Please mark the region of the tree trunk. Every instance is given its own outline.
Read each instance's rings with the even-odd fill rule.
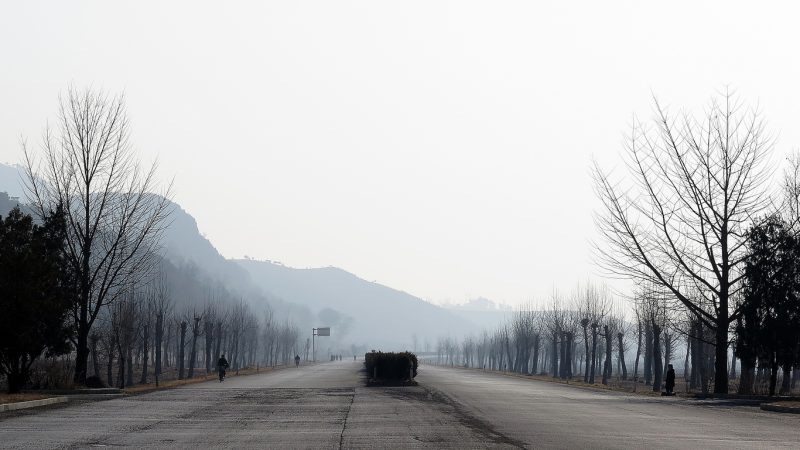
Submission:
[[[197,350],[197,342],[199,335],[200,331],[199,326],[199,318],[195,318],[195,323],[192,330],[192,346],[190,354],[189,368],[188,373],[188,378],[194,378],[194,369],[196,364]]]
[[[771,397],[775,396],[776,390],[777,375],[779,366],[776,360],[774,353],[771,356],[770,368],[769,389],[769,396]]]
[[[723,247],[723,261],[722,265],[723,275],[720,285],[719,306],[716,320],[714,372],[714,394],[728,394],[728,389],[727,350],[729,346],[728,333],[728,329],[730,324],[728,307],[729,287],[727,283],[728,278],[727,255],[726,249]],[[727,241],[726,239],[721,242],[725,245]]]
[[[672,344],[672,336],[664,332],[664,360],[662,374],[662,380],[666,379],[666,373],[671,362]]]
[[[126,382],[125,384],[127,388],[133,385],[133,369],[134,371],[133,362],[133,348],[128,346],[127,353],[127,366]]]
[[[787,395],[791,394],[791,365],[784,365],[782,368],[783,372],[782,385],[781,384],[780,395]]]
[[[214,340],[213,336],[214,326],[213,322],[207,320],[204,325],[205,349],[205,359],[206,373],[208,374],[212,372],[212,349]]]
[[[88,359],[89,355],[88,342],[89,326],[86,324],[87,320],[87,313],[85,305],[81,305],[80,320],[77,328],[77,337],[76,356],[75,363],[74,384],[80,386],[85,386],[86,382]]]
[[[597,345],[597,339],[598,333],[597,328],[598,324],[592,323],[592,341],[591,360],[591,364],[589,381],[590,385],[595,383],[595,378],[596,361],[597,355],[596,356]]]
[[[558,349],[558,332],[554,332],[551,338],[552,342],[551,361],[551,369],[552,377],[554,378],[558,377],[558,371],[559,365],[558,356],[559,358]]]
[[[538,370],[538,362],[540,350],[540,335],[536,334],[534,337],[534,347],[532,363],[532,374],[536,374]]]
[[[754,391],[755,373],[755,361],[748,359],[740,359],[741,364],[740,379],[738,391],[738,394],[743,395],[752,395]]]
[[[163,314],[158,314],[156,319],[155,342],[155,374],[158,378],[162,372],[162,353],[163,327]]]
[[[178,353],[178,363],[179,367],[178,378],[180,380],[184,379],[185,361],[184,353],[185,345],[185,338],[187,327],[187,322],[183,321],[180,324],[180,333]]]
[[[691,350],[691,336],[686,337],[687,344],[684,362],[684,369],[683,374],[685,382],[688,382],[690,373],[689,370],[689,361]]]
[[[731,354],[730,366],[729,375],[729,380],[737,379],[736,378],[737,373],[736,368],[736,356],[735,351],[732,351]]]
[[[172,341],[173,326],[166,326],[166,336],[163,342],[163,350],[164,352],[162,364],[163,364],[161,373],[163,373],[163,367],[171,367],[170,349],[170,345]]]
[[[113,347],[110,347],[108,351],[107,360],[107,386],[114,386],[112,369],[113,367]]]
[[[662,380],[663,371],[661,359],[660,337],[661,331],[661,327],[656,324],[652,324],[653,346],[652,344],[653,361],[654,369],[653,367],[654,377],[652,388],[654,392],[661,392]]]
[[[567,369],[569,365],[569,359],[567,356],[567,349],[568,345],[567,338],[567,332],[561,333],[560,358],[559,376],[562,380],[567,378]]]
[[[148,381],[148,376],[149,344],[149,325],[145,324],[143,328],[143,346],[142,369],[142,373],[140,381],[140,384],[146,384]]]
[[[584,342],[585,352],[584,356],[584,360],[586,361],[584,369],[584,383],[589,383],[589,372],[590,370],[588,362],[589,354],[590,354],[589,349],[589,341],[588,328],[588,324],[583,326]],[[589,319],[584,319],[587,320]]]
[[[644,380],[645,384],[651,384],[652,380],[653,356],[653,332],[651,323],[648,322],[645,326],[645,343],[644,362]]]
[[[612,364],[611,360],[612,356],[612,338],[611,333],[608,326],[604,324],[604,332],[606,348],[605,357],[605,361],[603,371],[603,377],[602,384],[608,385],[612,372]]]
[[[638,382],[638,370],[639,362],[641,355],[642,340],[643,336],[643,331],[641,326],[641,322],[638,322],[637,327],[637,347],[635,360],[634,365],[634,389],[636,389],[636,385]]]
[[[119,364],[118,371],[118,385],[121,389],[125,389],[125,379],[126,359],[126,355],[123,348],[120,344],[118,347],[118,352],[119,356],[118,360]]]
[[[621,380],[627,380],[627,369],[624,356],[624,352],[623,339],[624,335],[621,332],[617,334],[618,342],[618,357],[620,365],[621,371]]]

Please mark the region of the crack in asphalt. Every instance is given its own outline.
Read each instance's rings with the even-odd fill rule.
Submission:
[[[355,396],[355,388],[353,388],[351,398],[346,411],[343,423],[342,430],[340,434],[339,447],[340,450],[343,448],[344,434],[346,429],[347,423],[348,418],[354,402]]]

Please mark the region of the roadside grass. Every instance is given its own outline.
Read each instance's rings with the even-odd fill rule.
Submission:
[[[174,379],[159,381],[157,387],[155,381],[145,384],[138,384],[124,389],[123,392],[129,395],[133,395],[174,388],[182,386],[200,383],[214,380],[218,380],[218,376],[216,372],[181,380]],[[238,376],[243,376],[255,374],[266,373],[286,366],[277,366],[275,367],[262,367],[258,368],[252,367],[241,369],[238,372],[229,370],[226,374],[226,379]]]
[[[793,408],[800,408],[800,401],[777,401],[775,402],[771,402],[770,404],[777,406]]]
[[[618,392],[653,397],[660,397],[662,393],[653,391],[651,386],[640,382],[636,383],[632,380],[621,380],[613,377],[608,385],[604,385],[600,382],[593,384],[583,382],[583,377],[566,380],[555,378],[549,375],[529,375],[512,372],[496,370],[476,368],[466,368],[462,366],[458,366],[442,365],[442,367],[454,368],[463,370],[478,371],[527,380],[533,380],[566,385],[587,389]],[[691,394],[676,392],[676,396],[685,397],[691,396]],[[682,378],[676,379],[676,387],[681,386]],[[436,366],[437,364],[427,363]]]
[[[47,395],[31,393],[20,393],[14,394],[0,393],[0,404],[4,404],[22,402],[43,399],[53,397],[52,395]]]

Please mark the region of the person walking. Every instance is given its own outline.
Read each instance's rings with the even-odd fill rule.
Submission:
[[[229,367],[229,364],[224,355],[225,354],[221,355],[217,363],[217,367],[219,375],[219,381],[222,382],[224,381],[226,369]]]
[[[296,355],[294,359],[295,359],[296,368],[297,367],[299,367],[300,361],[300,356],[298,355]]]
[[[666,389],[666,395],[670,396],[674,395],[675,379],[675,372],[672,364],[669,364],[666,376],[666,381],[665,385]]]

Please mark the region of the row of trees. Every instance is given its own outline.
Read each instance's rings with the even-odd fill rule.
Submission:
[[[634,282],[632,315],[637,339],[634,374],[638,374],[638,364],[644,338],[644,372],[653,374],[653,389],[660,389],[661,373],[673,355],[673,337],[686,340],[685,367],[692,366],[689,381],[705,391],[708,378],[713,378],[714,393],[727,393],[737,357],[742,358],[742,375],[739,393],[752,393],[754,380],[769,372],[769,392],[774,395],[778,369],[783,371],[782,391],[788,392],[797,376],[800,346],[800,273],[797,266],[800,213],[800,157],[791,158],[781,184],[773,184],[773,142],[758,111],[744,107],[730,91],[712,100],[700,118],[684,111],[674,116],[656,100],[653,124],[634,121],[626,147],[628,178],[614,179],[596,163],[593,171],[596,191],[603,207],[595,220],[604,239],[595,245],[598,262],[612,276]],[[518,371],[542,368],[555,376],[570,377],[576,368],[584,367],[584,381],[593,382],[598,372],[606,384],[613,367],[612,355],[616,345],[621,376],[626,376],[625,353],[627,331],[621,314],[608,312],[608,302],[588,291],[570,307],[561,307],[556,295],[548,311],[521,311],[511,323],[478,341],[467,338],[460,347],[446,340],[440,343],[440,353],[451,362],[460,349],[465,365],[473,365],[471,348],[480,361]],[[584,345],[576,345],[576,332]]]
[[[596,164],[594,168],[595,190],[603,205],[595,220],[604,239],[595,245],[599,263],[612,275],[633,281],[637,286],[653,286],[666,294],[667,307],[671,312],[686,311],[703,335],[694,337],[710,342],[714,351],[713,365],[714,393],[727,393],[729,389],[728,350],[739,322],[756,323],[744,317],[747,311],[763,309],[772,294],[769,289],[755,288],[745,271],[752,248],[748,247],[752,229],[759,226],[764,217],[782,217],[789,235],[797,235],[799,186],[797,158],[786,172],[782,185],[774,185],[773,142],[758,111],[746,107],[729,91],[712,100],[700,117],[687,112],[672,114],[656,100],[655,118],[651,124],[634,120],[625,151],[628,177],[616,178]],[[761,321],[759,327],[766,333],[775,332],[772,322]],[[771,247],[765,257],[768,261],[781,257]]]
[[[27,169],[26,185],[29,203],[24,211],[15,208],[0,225],[0,375],[5,375],[9,390],[16,391],[24,384],[36,359],[74,352],[74,385],[85,385],[91,368],[96,383],[105,378],[108,384],[128,385],[134,381],[134,367],[141,371],[140,381],[146,382],[151,373],[157,377],[173,366],[179,378],[194,376],[198,367],[208,372],[221,352],[227,352],[235,369],[253,363],[269,364],[286,363],[299,349],[299,330],[287,318],[280,319],[268,309],[260,316],[241,298],[206,280],[192,278],[190,269],[174,267],[160,255],[160,240],[172,214],[171,185],[161,190],[156,182],[156,165],[142,166],[131,147],[129,123],[123,96],[114,97],[91,89],[80,91],[70,88],[61,100],[56,126],[46,128],[38,151],[23,143]],[[207,294],[198,294],[197,286],[203,286]],[[117,368],[116,384],[110,371]]]
[[[438,364],[507,371],[530,375],[548,375],[556,378],[608,385],[611,381],[626,382],[635,390],[641,382],[657,392],[663,389],[668,365],[674,365],[678,373],[683,373],[687,390],[708,393],[713,386],[716,353],[712,331],[688,310],[674,310],[668,293],[654,285],[639,287],[631,298],[616,301],[605,287],[588,284],[577,288],[567,297],[554,294],[545,308],[529,305],[516,311],[500,327],[461,338],[441,337],[436,344],[436,360]],[[783,339],[748,338],[739,329],[730,339],[738,345],[748,340],[749,348],[759,348],[758,352],[748,360],[737,347],[736,352],[727,352],[731,357],[725,371],[729,379],[737,379],[737,356],[741,357],[740,394],[753,394],[756,386],[774,396],[777,367],[784,368],[782,392],[790,393],[799,379],[796,358],[787,363],[777,346]],[[796,326],[792,331],[771,324],[758,329],[769,330],[770,338],[785,329],[784,339],[789,339],[797,334]],[[797,350],[798,340],[792,340],[789,349]]]
[[[632,312],[626,309],[627,302],[615,301],[607,287],[589,284],[577,287],[567,298],[555,293],[546,308],[524,307],[513,314],[506,323],[492,331],[485,330],[478,335],[468,336],[459,341],[451,337],[440,338],[436,347],[438,363],[509,371],[524,374],[550,375],[557,378],[607,384],[615,377],[622,380],[643,381],[657,391],[661,389],[667,366],[674,362],[679,353],[678,347],[683,341],[687,346],[685,355],[692,355],[691,361],[687,357],[684,367],[692,386],[700,389],[707,384],[705,359],[702,355],[707,351],[705,343],[688,331],[695,325],[687,313],[681,317],[669,314],[662,293],[648,289],[639,289],[634,299]]]
[[[191,266],[177,267],[162,258],[151,276],[140,283],[122,288],[99,313],[89,337],[90,377],[86,381],[93,386],[106,384],[124,387],[165,377],[183,379],[214,371],[218,356],[226,354],[234,370],[248,366],[286,364],[301,351],[299,328],[287,319],[281,319],[266,305],[260,315],[247,303],[222,287],[202,278]],[[77,290],[63,252],[65,228],[63,212],[59,210],[48,215],[42,225],[15,207],[0,223],[0,307],[5,312],[0,317],[0,371],[5,376],[9,391],[18,391],[30,376],[32,367],[42,357],[50,357],[72,352],[75,331],[70,312],[74,311]],[[207,293],[199,298],[187,298],[186,286],[200,287],[187,294],[191,297],[199,290]]]
[[[250,366],[273,366],[287,363],[299,352],[300,331],[290,320],[276,320],[272,311],[268,307],[260,317],[243,300],[209,295],[199,307],[187,305],[177,309],[164,279],[160,278],[138,290],[132,290],[108,307],[100,319],[98,328],[90,337],[90,349],[93,374],[99,381],[104,379],[108,385],[130,386],[136,383],[134,368],[138,368],[138,383],[148,383],[153,376],[156,382],[169,370],[169,378],[185,379],[216,371],[216,360],[224,353],[234,371]],[[117,367],[116,379],[113,373],[113,367]]]

